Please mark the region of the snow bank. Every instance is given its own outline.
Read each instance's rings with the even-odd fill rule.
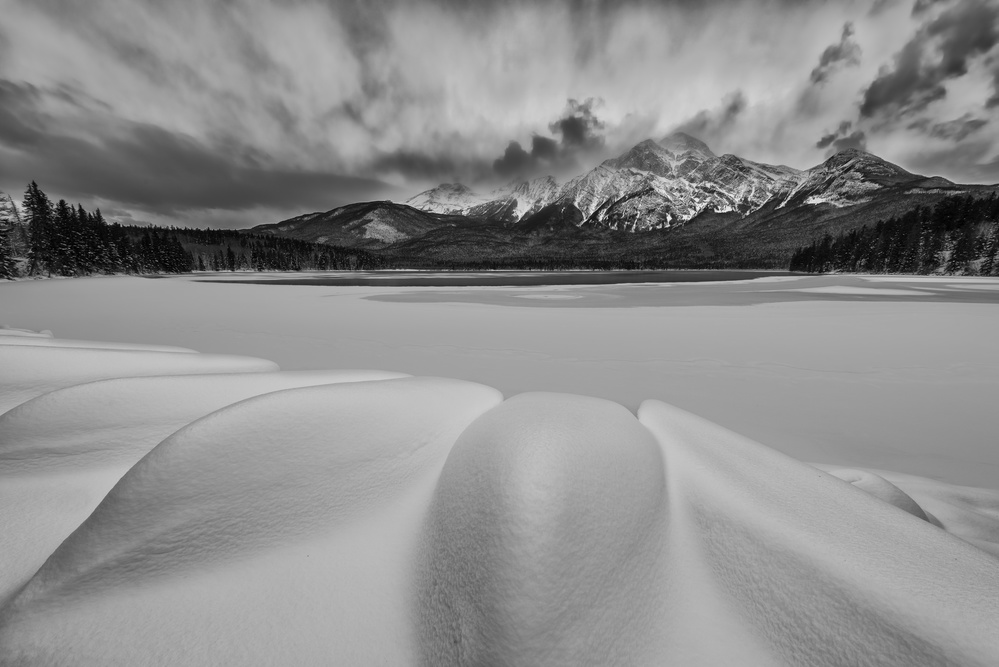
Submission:
[[[650,433],[621,405],[598,399],[560,394],[521,394],[472,423],[452,447],[432,502],[422,563],[419,603],[414,614],[421,626],[423,663],[428,665],[621,664],[651,664],[659,654],[654,628],[665,604],[663,548],[666,537],[666,492],[661,453]]]
[[[0,414],[29,399],[53,390],[95,380],[135,376],[262,372],[279,370],[277,365],[269,361],[249,357],[203,354],[181,354],[170,352],[128,349],[103,349],[51,346],[0,345],[0,366],[3,370],[3,380],[0,384]]]
[[[65,339],[33,335],[18,335],[12,336],[6,335],[0,329],[0,345],[50,346],[54,347],[104,349],[119,350],[137,350],[161,352],[188,353],[196,353],[192,349],[174,346],[156,345],[141,345],[122,343]]]
[[[191,422],[221,408],[254,396],[294,387],[398,378],[402,375],[380,371],[343,371],[332,371],[175,376],[114,379],[87,383],[43,394],[0,415],[0,525],[4,526],[4,557],[0,562],[0,599],[30,577],[48,556],[92,511],[127,470],[166,437]]]
[[[857,472],[882,479],[913,500],[930,522],[990,553],[999,556],[999,494],[996,490],[954,485],[934,480],[894,472],[862,470]],[[828,470],[830,474],[839,475],[834,466],[816,465],[819,469]],[[870,491],[868,486],[857,484],[861,488]]]
[[[928,523],[849,484],[676,408],[650,400],[639,409],[639,420],[651,430],[663,446],[674,526],[670,539],[699,553],[698,564],[722,590],[728,603],[725,613],[737,615],[767,654],[754,659],[744,658],[739,664],[845,665],[850,664],[928,665],[933,664],[994,665],[999,657],[999,561]]]
[[[64,542],[0,614],[0,660],[38,664],[314,664],[331,660],[344,664],[410,663],[414,645],[407,609],[407,580],[422,514],[451,445],[470,421],[503,399],[491,388],[456,380],[415,378],[289,389],[252,398],[220,410],[185,427],[158,445],[126,474],[87,520]]]
[[[4,340],[15,337],[26,337],[43,339],[48,338],[52,338],[52,332],[47,330],[41,331],[36,331],[25,329],[12,328],[5,325],[0,327],[0,340]]]
[[[832,475],[852,484],[856,487],[887,503],[899,508],[923,520],[929,520],[924,511],[912,498],[899,488],[882,477],[869,471],[850,469],[835,469],[827,471]]]
[[[0,665],[486,664],[601,665],[996,665],[999,659],[999,558],[999,492],[943,485],[928,479],[857,469],[821,471],[660,401],[645,401],[636,416],[611,401],[567,394],[525,393],[505,401],[496,389],[465,381],[365,371],[197,375],[202,354],[1,345],[20,373],[0,376],[0,390],[31,377],[32,363],[54,389],[0,415],[0,523],[5,530],[0,570]],[[156,367],[150,359],[191,371],[188,375],[107,379],[68,387],[103,360],[126,371]],[[243,369],[265,361],[218,357],[216,363]]]

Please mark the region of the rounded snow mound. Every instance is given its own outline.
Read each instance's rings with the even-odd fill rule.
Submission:
[[[928,520],[927,516],[923,510],[912,498],[899,488],[881,476],[868,471],[852,469],[829,470],[829,474],[845,481],[875,497],[887,503],[905,511],[923,520]]]
[[[421,620],[424,664],[443,665],[488,664],[634,664],[647,661],[651,625],[662,604],[662,549],[665,539],[667,503],[661,451],[650,434],[623,406],[600,399],[560,394],[521,394],[477,419],[456,441],[447,460],[431,505],[416,618]]]
[[[27,401],[0,416],[0,525],[4,525],[4,558],[0,559],[0,598],[26,581],[44,562],[57,546],[85,520],[128,469],[170,434],[213,411],[254,396],[295,387],[349,382],[374,381],[405,376],[384,371],[342,371],[161,376],[104,380],[56,390]]]
[[[240,558],[308,536],[313,537],[391,503],[411,481],[440,465],[453,442],[468,423],[503,398],[495,389],[462,381],[428,377],[287,389],[252,398],[214,412],[168,437],[130,469],[85,522],[56,550],[14,602],[14,608],[119,589]]]

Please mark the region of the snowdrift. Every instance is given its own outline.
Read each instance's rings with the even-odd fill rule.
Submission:
[[[635,415],[612,401],[565,394],[531,393],[504,399],[496,389],[465,381],[368,371],[281,372],[264,360],[159,350],[63,346],[53,337],[44,345],[1,345],[0,516],[5,532],[0,567],[0,665],[218,664],[637,665],[867,665],[999,665],[999,493],[879,471],[836,469],[821,471],[662,402],[646,401]]]

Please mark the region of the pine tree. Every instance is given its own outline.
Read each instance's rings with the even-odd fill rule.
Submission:
[[[70,208],[66,201],[61,199],[55,207],[54,223],[50,239],[50,263],[51,269],[62,275],[75,275],[77,269],[76,246],[76,218],[74,210]]]
[[[25,192],[22,208],[27,219],[29,242],[28,257],[29,261],[28,270],[29,275],[36,275],[44,269],[51,274],[53,220],[54,216],[52,204],[46,195],[41,191],[36,182],[32,181]]]
[[[10,227],[0,226],[0,278],[7,279],[12,279],[17,277],[17,268],[14,260],[13,245],[11,241]]]

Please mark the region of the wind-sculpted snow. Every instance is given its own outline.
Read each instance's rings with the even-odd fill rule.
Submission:
[[[31,576],[52,552],[93,510],[126,471],[167,436],[200,417],[247,398],[293,387],[397,378],[403,375],[381,371],[343,371],[249,373],[121,378],[81,384],[43,394],[0,415],[0,525],[4,526],[4,557],[0,562],[0,599]]]
[[[0,562],[0,665],[271,665],[275,664],[578,665],[999,665],[999,557],[999,493],[884,472],[831,468],[831,475],[658,401],[646,401],[636,417],[615,402],[569,394],[529,393],[507,399],[491,387],[464,381],[360,371],[198,373],[190,361],[204,355],[17,345],[5,348],[21,375],[0,375],[0,390],[31,375],[32,364],[57,389],[29,400],[0,416],[0,518],[5,530]],[[66,353],[135,356],[132,365],[116,358],[114,369],[146,368],[150,354],[171,358],[188,375],[107,379],[74,385],[82,363]]]
[[[277,364],[260,359],[227,355],[191,354],[180,351],[166,352],[158,349],[120,348],[79,348],[73,341],[68,347],[49,343],[41,345],[14,345],[0,344],[0,367],[3,371],[3,380],[0,386],[0,414],[29,399],[52,390],[95,380],[134,376],[261,372],[278,370]]]
[[[649,400],[639,408],[639,420],[653,432],[663,447],[675,532],[670,536],[698,552],[704,569],[768,655],[764,661],[741,660],[741,664],[832,665],[992,665],[999,656],[999,560],[928,523],[849,484],[669,405]]]
[[[661,453],[650,433],[621,405],[598,399],[560,394],[520,394],[480,418],[463,433],[450,452],[431,505],[415,615],[421,623],[422,657],[427,665],[566,665],[649,664],[657,657],[655,623],[664,610],[666,564],[664,560],[668,507]]]

